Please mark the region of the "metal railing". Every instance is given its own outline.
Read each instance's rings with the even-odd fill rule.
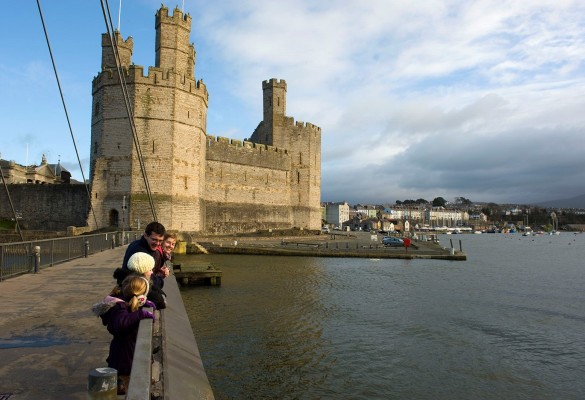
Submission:
[[[50,239],[46,239],[23,242],[6,243],[0,244],[0,281],[12,277],[27,273],[37,272],[44,268],[70,260],[83,257],[128,243],[140,236],[141,232],[130,232],[113,232],[90,235]]]

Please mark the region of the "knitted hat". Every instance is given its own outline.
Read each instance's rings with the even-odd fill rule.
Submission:
[[[152,270],[154,268],[155,262],[154,258],[150,255],[146,253],[141,252],[137,252],[130,257],[127,264],[128,269],[137,273],[142,274]]]

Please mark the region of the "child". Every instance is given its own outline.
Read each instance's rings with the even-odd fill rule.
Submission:
[[[153,302],[158,310],[166,309],[166,303],[165,294],[161,287],[164,285],[164,278],[152,275],[152,271],[155,265],[155,259],[150,255],[143,252],[137,252],[130,257],[127,263],[127,269],[118,268],[114,271],[114,275],[120,288],[123,280],[128,276],[132,274],[142,276],[148,279],[150,283],[150,289],[147,295],[147,299]]]
[[[113,335],[107,360],[108,367],[116,369],[118,373],[118,395],[125,394],[128,386],[140,320],[147,318],[154,320],[154,314],[141,308],[146,302],[146,295],[149,289],[149,280],[142,276],[131,275],[122,281],[121,292],[118,287],[100,303],[94,304],[92,311],[97,315],[101,317],[103,325],[107,326],[108,331]]]

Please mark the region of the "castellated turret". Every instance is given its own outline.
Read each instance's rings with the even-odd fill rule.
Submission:
[[[133,40],[130,36],[125,42],[123,39],[119,31],[115,31],[113,37],[116,46],[118,50],[118,54],[120,58],[120,63],[122,68],[126,69],[130,66],[133,49]],[[116,69],[116,61],[109,36],[108,34],[102,34],[102,66],[101,64],[102,71],[108,69]]]
[[[177,9],[172,17],[168,17],[168,9],[163,7],[156,13],[156,67],[150,67],[145,76],[143,67],[131,64],[132,40],[123,41],[119,33],[115,35],[121,55],[124,78],[127,84],[131,110],[158,220],[166,226],[192,231],[201,231],[204,218],[202,205],[205,182],[205,147],[208,94],[204,83],[194,79],[194,46],[189,43],[190,17],[184,15]],[[117,225],[135,226],[153,219],[148,197],[117,72],[110,56],[111,47],[107,36],[102,41],[102,70],[93,81],[92,143],[91,158],[92,205],[100,226]],[[128,206],[128,213],[121,209],[125,195]]]
[[[286,81],[273,78],[262,83],[263,97],[263,118],[249,140],[280,148],[287,149],[291,156],[291,173],[290,177],[291,197],[291,205],[298,208],[296,214],[300,219],[305,218],[309,221],[320,220],[321,153],[321,129],[309,123],[295,122],[294,118],[286,116],[286,98],[287,86]],[[319,217],[315,214],[319,208]]]
[[[287,83],[283,80],[271,79],[262,83],[264,102],[263,118],[248,142],[207,135],[207,115],[209,95],[203,81],[195,79],[195,49],[189,41],[191,17],[176,8],[171,16],[163,5],[156,14],[155,66],[144,72],[144,67],[132,64],[133,38],[124,41],[117,31],[114,36],[120,55],[123,78],[127,86],[129,104],[158,221],[171,230],[212,233],[232,233],[256,231],[260,229],[285,229],[294,227],[319,230],[321,221],[320,210],[321,129],[309,123],[297,122],[286,114]],[[113,226],[137,229],[153,219],[144,179],[108,35],[102,37],[102,68],[91,84],[93,93],[90,172],[92,212],[87,223],[93,227],[95,214],[98,227]]]
[[[193,77],[195,61],[195,54],[194,45],[189,41],[191,26],[191,17],[187,14],[183,15],[182,11],[176,7],[172,16],[168,16],[168,9],[163,7],[156,13],[156,45],[155,66],[164,70],[170,70],[189,77]]]

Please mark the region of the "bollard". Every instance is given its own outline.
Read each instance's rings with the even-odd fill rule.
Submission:
[[[89,252],[89,240],[86,239],[85,242],[85,258],[88,258]]]
[[[187,252],[187,242],[185,241],[177,241],[174,251],[175,254],[186,254]]]
[[[92,400],[96,399],[113,400],[117,399],[117,370],[112,368],[105,367],[101,368],[96,368],[89,371],[88,376],[88,382],[87,386],[88,392],[88,399]]]
[[[33,251],[34,257],[34,273],[37,273],[39,269],[40,265],[40,246],[35,246]]]

